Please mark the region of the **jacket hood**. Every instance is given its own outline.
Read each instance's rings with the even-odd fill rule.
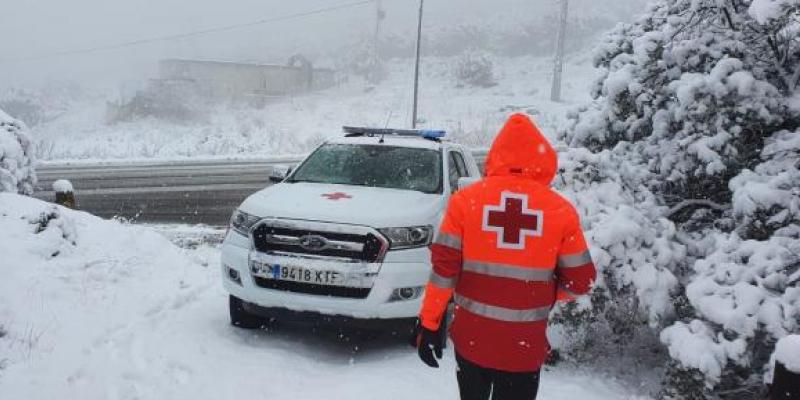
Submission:
[[[524,114],[518,113],[512,115],[500,131],[493,143],[487,156],[486,165],[486,176],[516,176],[532,179],[548,187],[556,175],[557,167],[557,156],[556,152],[534,123]]]

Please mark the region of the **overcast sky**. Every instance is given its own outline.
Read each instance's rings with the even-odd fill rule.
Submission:
[[[81,0],[5,0],[0,15],[0,87],[16,83],[74,79],[120,80],[153,73],[157,59],[169,57],[189,57],[209,59],[250,60],[281,62],[288,54],[297,52],[315,55],[353,43],[370,35],[374,28],[376,4],[368,4],[282,22],[277,22],[223,32],[86,54],[42,58],[28,61],[15,61],[59,52],[89,48],[283,16],[348,3],[356,0]],[[468,22],[480,23],[490,17],[494,21],[511,21],[556,13],[556,0],[426,0],[426,26],[431,27]],[[383,30],[402,35],[413,35],[418,2],[414,0],[381,0],[388,14]],[[645,0],[572,0],[573,14],[614,13],[624,20],[631,13],[640,9]]]

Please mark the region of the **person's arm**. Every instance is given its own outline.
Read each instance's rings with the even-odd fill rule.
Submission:
[[[594,265],[580,225],[580,221],[576,211],[572,208],[566,227],[559,252],[555,276],[557,285],[556,296],[556,301],[573,301],[576,297],[589,293],[596,278],[596,270]]]
[[[431,251],[431,259],[433,267],[428,284],[427,284],[420,314],[420,322],[423,327],[432,331],[438,330],[462,269],[463,214],[460,209],[456,194],[452,197],[448,205],[446,213],[436,238],[430,247]]]

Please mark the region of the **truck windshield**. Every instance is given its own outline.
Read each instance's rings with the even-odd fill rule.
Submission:
[[[412,190],[428,193],[440,193],[442,185],[441,153],[437,150],[377,145],[325,144],[312,153],[286,182],[308,182],[365,186]]]

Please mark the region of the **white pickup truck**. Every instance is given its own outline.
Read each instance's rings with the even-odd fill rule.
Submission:
[[[323,143],[290,173],[270,177],[279,182],[248,197],[234,213],[222,247],[222,277],[228,293],[231,323],[242,328],[258,328],[268,318],[306,319],[320,317],[356,325],[407,326],[416,317],[431,268],[428,246],[436,233],[448,200],[460,183],[479,178],[480,171],[471,153],[461,146],[443,140],[444,132],[359,128],[346,128],[344,137]]]

